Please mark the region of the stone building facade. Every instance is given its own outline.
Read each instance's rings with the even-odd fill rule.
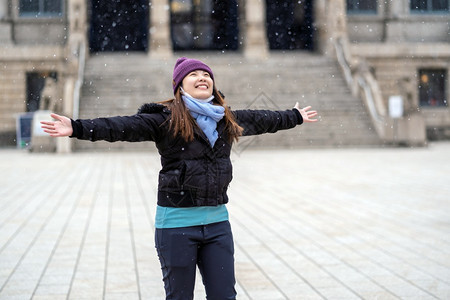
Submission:
[[[358,93],[358,73],[375,87],[376,108],[385,118],[384,125],[391,122],[388,110],[392,96],[400,96],[404,116],[417,117],[426,129],[428,138],[450,138],[449,84],[450,54],[450,24],[449,1],[415,0],[304,0],[300,1],[262,0],[235,0],[231,1],[197,0],[134,0],[130,1],[72,0],[0,0],[0,145],[14,145],[16,141],[16,118],[18,114],[43,109],[50,109],[71,116],[77,116],[76,100],[79,94],[84,61],[95,52],[136,51],[147,53],[149,59],[161,59],[176,56],[179,51],[223,50],[251,60],[270,60],[273,51],[310,51],[339,59],[339,50],[345,59],[340,62],[348,68],[349,85]],[[52,107],[45,107],[40,95],[50,77],[54,83],[53,94]]]

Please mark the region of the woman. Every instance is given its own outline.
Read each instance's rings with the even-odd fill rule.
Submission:
[[[241,136],[261,134],[291,128],[304,122],[315,122],[317,113],[308,107],[301,109],[297,103],[292,110],[282,111],[254,110],[243,110],[231,111],[214,85],[214,76],[212,70],[201,61],[182,57],[175,64],[173,75],[173,85],[174,99],[158,103],[143,104],[136,115],[75,121],[63,116],[51,114],[56,121],[42,123],[43,130],[54,137],[68,136],[86,140],[127,141],[154,141],[161,157],[162,168],[159,174],[158,195],[155,225],[155,242],[162,269],[163,277],[167,299],[192,299],[195,281],[196,267],[200,270],[208,299],[235,299],[234,251],[233,240],[226,205],[228,201],[227,189],[232,177],[232,168],[230,158],[232,143]]]

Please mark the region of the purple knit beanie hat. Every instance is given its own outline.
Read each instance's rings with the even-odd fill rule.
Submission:
[[[176,62],[173,73],[173,88],[174,94],[184,78],[187,75],[191,72],[197,70],[202,70],[208,72],[210,75],[212,80],[214,81],[212,70],[204,63],[198,60],[194,59],[190,59],[185,57],[180,57]]]

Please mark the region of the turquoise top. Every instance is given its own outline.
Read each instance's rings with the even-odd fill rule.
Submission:
[[[155,228],[161,229],[168,228],[174,228],[195,226],[211,224],[228,220],[228,212],[225,205],[220,205],[216,206],[211,206],[191,207],[183,208],[167,207],[157,206],[155,220]]]

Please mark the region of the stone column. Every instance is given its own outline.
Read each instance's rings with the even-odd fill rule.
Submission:
[[[5,19],[8,15],[8,7],[7,0],[0,0],[0,20]]]
[[[150,41],[149,53],[151,57],[162,58],[170,58],[173,54],[171,43],[170,26],[170,11],[169,0],[152,0],[150,7],[150,29],[149,33]]]
[[[403,32],[402,16],[405,14],[404,7],[406,5],[408,5],[409,1],[389,1],[384,3],[385,7],[384,34],[384,40],[387,42],[402,42],[405,40]]]
[[[318,51],[323,54],[329,56],[334,56],[334,42],[339,38],[344,38],[345,42],[347,39],[346,4],[345,0],[316,0],[314,4],[315,25],[317,29],[316,43]]]
[[[265,20],[266,6],[264,0],[249,0],[245,2],[245,23],[246,25],[244,31],[245,38],[244,49],[244,53],[247,58],[254,59],[264,59],[269,56],[268,45]]]
[[[76,79],[70,75],[65,78],[63,93],[64,101],[63,100],[62,114],[66,116],[73,116],[73,93]],[[66,137],[56,138],[56,153],[68,153],[72,152],[73,142],[70,138]]]
[[[82,0],[69,0],[68,3],[68,12],[67,14],[69,26],[69,36],[68,45],[77,45],[81,42],[87,42],[87,16],[86,1]]]
[[[0,0],[0,44],[10,44],[11,42],[11,29],[10,16],[8,16],[8,5],[7,0]]]
[[[82,63],[80,55],[83,50],[79,47],[84,44],[84,52],[86,57],[88,55],[87,34],[87,15],[86,0],[69,0],[67,3],[67,13],[69,32],[69,37],[66,45],[65,46],[65,67],[64,76],[59,77],[63,80],[62,96],[63,101],[61,111],[57,111],[57,112],[69,117],[77,117],[73,115],[79,113],[74,111],[74,91],[76,87],[75,84],[78,78],[79,64]],[[69,153],[72,149],[72,140],[68,138],[58,138],[56,141],[56,149],[57,153]]]

